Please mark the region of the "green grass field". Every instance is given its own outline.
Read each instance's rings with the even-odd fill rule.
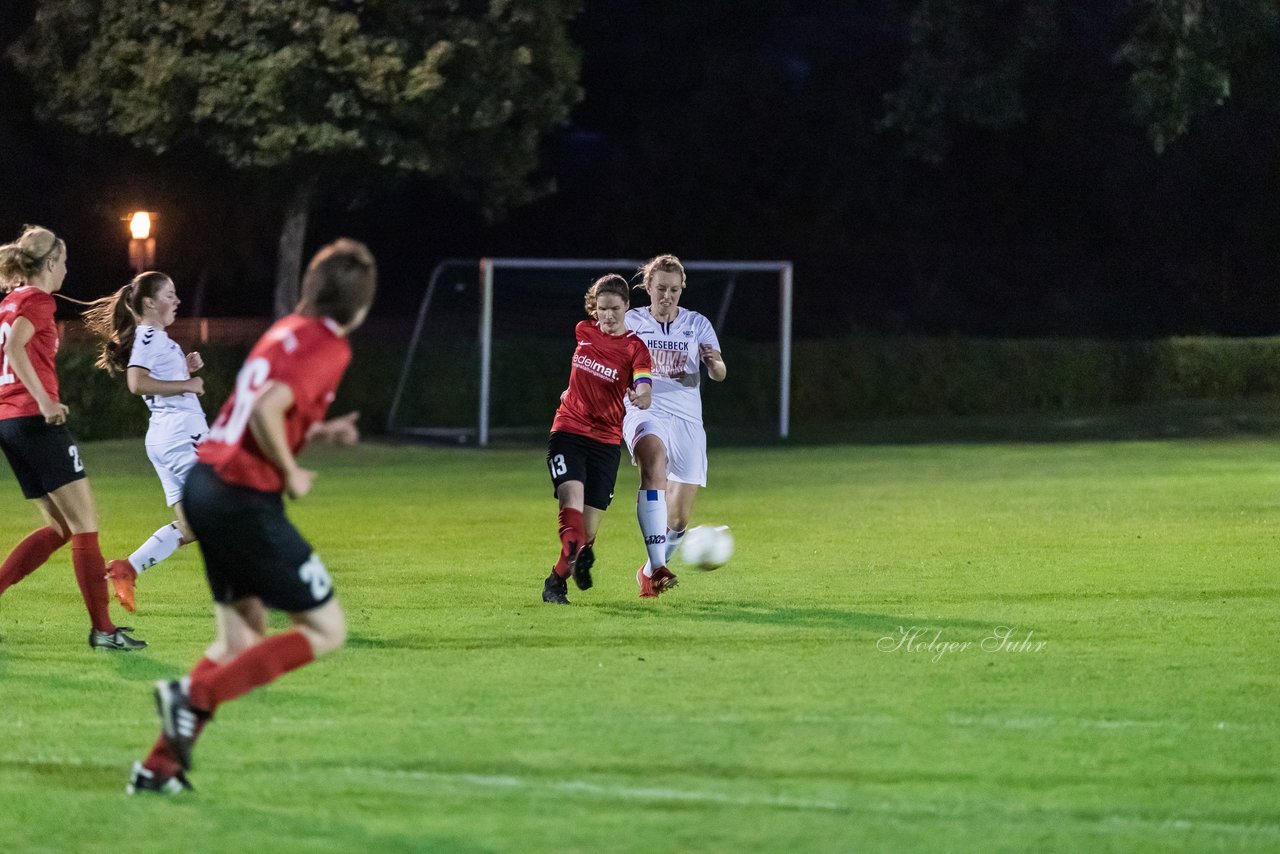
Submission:
[[[539,449],[484,451],[370,445],[308,456],[322,477],[291,513],[333,572],[352,630],[349,648],[222,709],[199,746],[192,797],[126,798],[126,770],[155,737],[150,682],[186,671],[213,635],[199,555],[187,550],[141,579],[136,627],[152,648],[132,657],[87,651],[85,619],[66,551],[0,600],[0,851],[31,851],[1012,851],[1280,850],[1280,604],[1280,456],[1272,440],[1239,438],[1156,442],[881,446],[716,450],[697,517],[734,526],[738,552],[719,573],[681,571],[681,587],[657,601],[638,600],[632,575],[641,558],[628,468],[600,539],[595,590],[570,593],[573,608],[542,606],[538,593],[556,549],[555,510]],[[102,512],[107,557],[122,556],[166,519],[161,494],[139,442],[112,442],[84,448]],[[7,549],[35,523],[8,474],[0,485],[0,547]],[[1022,646],[993,651],[1004,626]]]

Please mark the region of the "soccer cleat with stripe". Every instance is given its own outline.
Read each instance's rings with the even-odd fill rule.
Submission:
[[[572,576],[578,588],[582,590],[590,589],[593,585],[591,570],[595,561],[593,546],[590,542],[581,548],[572,564]]]
[[[159,794],[176,794],[186,791],[195,791],[193,787],[183,772],[179,771],[175,776],[166,778],[161,777],[154,772],[144,767],[140,761],[134,761],[129,781],[126,787],[126,794],[133,795],[139,792],[149,792]]]
[[[659,594],[678,586],[678,579],[676,575],[672,573],[665,566],[654,568],[652,578],[654,591]]]
[[[148,645],[146,641],[131,637],[128,632],[134,631],[132,627],[120,626],[109,632],[91,629],[88,640],[91,649],[100,649],[122,651],[132,651],[146,648]]]
[[[191,705],[184,681],[172,680],[160,680],[155,683],[155,701],[163,732],[175,757],[184,770],[190,770],[192,766],[192,753],[196,734],[198,718],[195,710]]]
[[[127,560],[113,560],[108,565],[107,577],[111,582],[115,598],[129,612],[136,612],[136,601],[135,597],[137,572]]]

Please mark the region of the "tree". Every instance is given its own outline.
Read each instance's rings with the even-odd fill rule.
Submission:
[[[1130,109],[1135,119],[1145,128],[1156,151],[1161,153],[1174,140],[1187,132],[1193,120],[1222,104],[1231,94],[1233,77],[1275,63],[1274,42],[1280,23],[1280,13],[1272,0],[1146,0],[1149,8],[1132,36],[1117,53],[1117,59],[1130,67]]]
[[[1022,90],[1027,72],[1056,33],[1059,0],[921,0],[909,21],[908,46],[900,88],[885,95],[886,113],[881,126],[901,134],[908,154],[934,164],[942,163],[951,148],[953,127],[968,126],[1003,131],[1025,123],[1027,114]]]
[[[1063,17],[1086,14],[1059,0],[919,0],[910,23],[908,52],[900,86],[886,96],[884,127],[901,133],[907,153],[936,164],[945,159],[957,129],[1011,130],[1027,122],[1024,95],[1030,77],[1041,70],[1056,46]],[[1133,0],[1126,4],[1092,6],[1087,13],[1123,28],[1125,41],[1109,55],[1111,62],[1129,67],[1127,93],[1131,116],[1145,129],[1157,153],[1188,131],[1193,120],[1223,103],[1231,95],[1233,78],[1275,66],[1275,45],[1280,19],[1274,0]]]
[[[294,306],[308,218],[318,193],[353,186],[373,174],[422,174],[437,180],[493,218],[551,188],[531,185],[543,133],[564,122],[581,95],[577,80],[579,56],[565,28],[579,0],[192,0],[180,3],[149,0],[42,0],[33,25],[10,53],[37,95],[39,115],[84,133],[116,135],[154,154],[195,149],[281,187],[283,217],[276,280],[276,313]]]

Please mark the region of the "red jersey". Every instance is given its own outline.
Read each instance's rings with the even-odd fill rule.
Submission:
[[[235,391],[223,406],[206,439],[198,448],[198,461],[211,465],[223,481],[262,491],[283,492],[284,484],[282,474],[264,455],[247,426],[253,407],[264,388],[271,381],[283,383],[293,389],[294,403],[285,413],[285,432],[288,445],[295,457],[303,449],[308,429],[323,418],[351,357],[350,344],[332,320],[295,315],[278,320],[256,343],[237,376]]]
[[[6,343],[17,318],[26,317],[36,331],[25,347],[28,356],[46,392],[55,403],[59,401],[58,381],[55,369],[55,359],[59,344],[56,324],[54,319],[56,304],[52,295],[33,286],[22,286],[15,289],[0,302],[0,349]],[[40,411],[35,399],[14,373],[6,356],[0,366],[0,419],[39,415]]]
[[[613,336],[602,331],[595,321],[581,321],[575,328],[577,344],[572,360],[569,386],[563,394],[552,425],[552,430],[582,435],[604,443],[615,444],[621,442],[625,392],[639,382],[651,383],[651,362],[647,345],[633,332],[627,331],[625,335]]]

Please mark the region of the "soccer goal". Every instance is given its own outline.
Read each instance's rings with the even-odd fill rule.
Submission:
[[[566,387],[575,323],[586,317],[581,298],[593,279],[610,272],[631,278],[645,261],[633,259],[527,258],[448,259],[435,266],[429,278],[395,388],[386,430],[394,436],[487,446],[496,438],[532,438],[547,432],[560,392]],[[729,369],[726,383],[703,383],[707,428],[714,434],[717,427],[787,437],[790,429],[793,269],[790,261],[684,261],[688,283],[680,305],[704,313],[716,327]],[[644,290],[634,290],[631,306],[648,304]]]

